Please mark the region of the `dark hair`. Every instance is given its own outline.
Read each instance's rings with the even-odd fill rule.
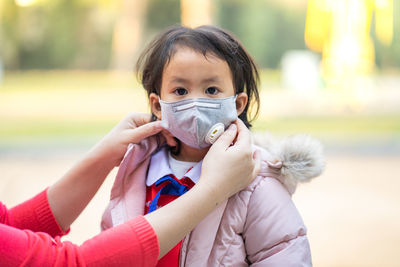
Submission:
[[[239,117],[249,129],[251,126],[250,121],[257,116],[259,109],[259,100],[258,87],[259,77],[257,68],[251,57],[238,40],[230,33],[224,30],[214,26],[201,26],[193,29],[181,26],[173,26],[168,28],[157,36],[148,46],[141,55],[138,60],[136,67],[138,72],[138,76],[148,94],[155,93],[160,96],[160,91],[163,71],[165,66],[176,52],[176,46],[182,46],[190,48],[201,53],[206,57],[208,53],[226,61],[232,73],[234,87],[237,94],[244,92],[248,94],[248,102],[242,113]],[[248,110],[251,105],[256,105],[254,116],[248,119]]]

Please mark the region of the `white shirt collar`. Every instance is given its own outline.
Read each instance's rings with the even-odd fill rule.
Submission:
[[[164,147],[161,149],[151,157],[151,159],[149,167],[146,182],[146,186],[150,186],[156,182],[156,181],[165,176],[173,173],[170,167],[168,160],[168,152],[167,147]],[[202,161],[200,161],[188,172],[183,177],[189,177],[195,184],[200,180]]]

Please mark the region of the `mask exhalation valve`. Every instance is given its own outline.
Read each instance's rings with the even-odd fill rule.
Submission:
[[[218,124],[213,125],[208,132],[205,138],[205,141],[210,144],[213,144],[219,137],[224,131],[224,124],[222,123],[216,123]]]

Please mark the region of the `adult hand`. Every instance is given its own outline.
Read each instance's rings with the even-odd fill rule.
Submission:
[[[260,153],[257,149],[253,154],[250,132],[241,120],[237,118],[237,121],[229,126],[227,130],[218,139],[212,146],[203,160],[202,173],[200,181],[208,186],[216,195],[221,196],[221,201],[243,189],[257,176],[260,168]]]
[[[201,174],[201,178],[197,184],[190,190],[182,196],[163,207],[145,216],[145,217],[152,226],[157,234],[160,246],[160,258],[174,246],[214,209],[226,199],[240,190],[244,188],[255,178],[259,171],[260,167],[260,157],[259,152],[252,153],[250,132],[239,118],[235,123],[231,125],[225,133],[219,137],[209,150],[203,161]]]
[[[95,194],[109,173],[115,166],[119,165],[126,152],[129,143],[137,143],[147,137],[161,132],[163,129],[160,122],[150,122],[151,118],[150,114],[131,113],[118,123],[84,158],[79,161],[58,181],[50,187],[47,192],[50,207],[57,221],[63,230],[67,230],[71,224],[86,206]]]
[[[163,129],[160,121],[151,122],[151,114],[135,113],[130,113],[115,126],[93,149],[96,154],[103,159],[107,160],[113,166],[118,166],[126,152],[127,148],[130,143],[137,143],[145,138],[156,134],[162,131]]]

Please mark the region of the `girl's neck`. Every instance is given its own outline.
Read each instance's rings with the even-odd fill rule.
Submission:
[[[202,160],[205,156],[207,153],[209,149],[209,147],[203,149],[199,149],[193,148],[181,142],[181,144],[180,153],[177,155],[171,155],[177,160],[191,162],[198,162]]]

